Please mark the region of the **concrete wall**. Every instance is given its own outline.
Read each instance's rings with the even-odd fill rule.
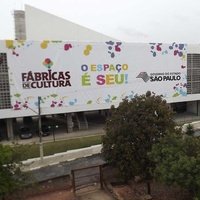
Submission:
[[[25,6],[26,20],[27,39],[32,40],[45,40],[43,39],[52,40],[61,40],[82,41],[96,41],[101,42],[99,41],[115,40],[115,39],[87,28],[71,22],[43,11],[27,5]]]
[[[80,149],[72,150],[66,152],[60,153],[55,154],[50,156],[45,156],[42,161],[40,158],[36,158],[25,160],[27,161],[22,161],[23,166],[22,167],[23,171],[35,170],[35,169],[46,166],[50,165],[54,165],[60,163],[60,162],[64,162],[74,160],[79,158],[86,157],[97,154],[101,153],[102,145],[96,145],[89,147]]]
[[[200,121],[195,121],[195,122],[184,124],[182,127],[182,131],[185,132],[186,132],[187,128],[187,127],[190,123],[192,125],[194,130],[200,129]]]
[[[21,10],[15,10],[14,13],[15,30],[15,39],[24,40],[26,39],[26,35],[25,20],[25,12]]]

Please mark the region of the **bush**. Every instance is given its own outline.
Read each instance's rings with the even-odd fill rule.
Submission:
[[[200,199],[200,139],[193,137],[187,137],[183,139],[182,135],[171,134],[162,139],[161,139],[160,143],[153,145],[152,151],[149,155],[152,162],[155,162],[155,169],[152,170],[153,175],[159,180],[166,183],[170,185],[173,184],[178,185],[192,193],[195,198]]]
[[[25,182],[25,175],[21,173],[20,168],[18,164],[14,162],[13,152],[11,147],[7,146],[4,146],[0,144],[0,199],[4,199],[4,197],[8,195],[17,190],[23,186]]]
[[[188,124],[186,128],[186,132],[185,133],[190,136],[193,136],[195,132],[194,129],[193,125],[192,124]]]
[[[136,175],[139,175],[143,177],[147,180],[151,178],[149,170],[153,164],[149,159],[147,155],[148,152],[151,151],[152,145],[158,141],[162,137],[172,130],[174,130],[175,125],[173,119],[173,113],[169,110],[165,100],[160,96],[155,95],[148,91],[145,95],[136,96],[131,100],[125,99],[120,104],[118,108],[111,107],[111,117],[107,120],[106,125],[106,134],[103,138],[103,147],[102,151],[105,158],[108,162],[117,166],[122,175],[124,179],[130,179]]]

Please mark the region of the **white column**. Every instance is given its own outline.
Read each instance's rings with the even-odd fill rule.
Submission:
[[[13,119],[11,118],[7,119],[6,120],[7,129],[7,133],[8,139],[14,140],[12,139],[14,139],[13,126]]]
[[[73,132],[73,127],[72,114],[71,113],[67,113],[67,132],[69,133]]]

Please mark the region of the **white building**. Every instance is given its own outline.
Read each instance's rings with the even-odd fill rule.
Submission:
[[[72,113],[82,112],[96,110],[108,110],[112,104],[117,106],[122,99],[126,97],[131,98],[136,94],[143,94],[149,89],[157,94],[162,94],[174,110],[179,112],[184,111],[199,116],[200,112],[199,104],[200,92],[200,45],[180,44],[175,43],[169,44],[154,43],[144,44],[130,44],[121,42],[117,42],[117,40],[70,22],[26,5],[24,16],[22,11],[15,11],[16,23],[21,26],[16,29],[16,35],[17,39],[28,39],[25,41],[1,41],[0,44],[0,113],[0,118],[6,120],[8,138],[14,138],[13,127],[13,120],[20,117],[33,116],[38,116],[38,96],[42,98],[41,105],[42,111],[41,115],[49,115],[62,113],[69,132],[73,130],[73,126]],[[87,126],[87,122],[83,115],[83,120]],[[82,118],[80,114],[78,118]]]

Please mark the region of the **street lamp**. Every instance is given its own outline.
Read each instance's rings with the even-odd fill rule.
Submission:
[[[40,138],[39,143],[40,154],[40,158],[43,162],[44,153],[43,148],[42,135],[41,120],[41,107],[40,106],[41,98],[42,97],[38,96],[38,119],[39,119],[38,121],[39,135]]]
[[[41,97],[39,95],[38,98],[38,112],[37,112],[33,109],[29,107],[27,108],[31,110],[38,115],[38,127],[40,140],[39,141],[39,147],[40,157],[41,161],[43,161],[44,153],[43,148],[42,135],[41,120],[41,109],[40,105],[41,101]]]

